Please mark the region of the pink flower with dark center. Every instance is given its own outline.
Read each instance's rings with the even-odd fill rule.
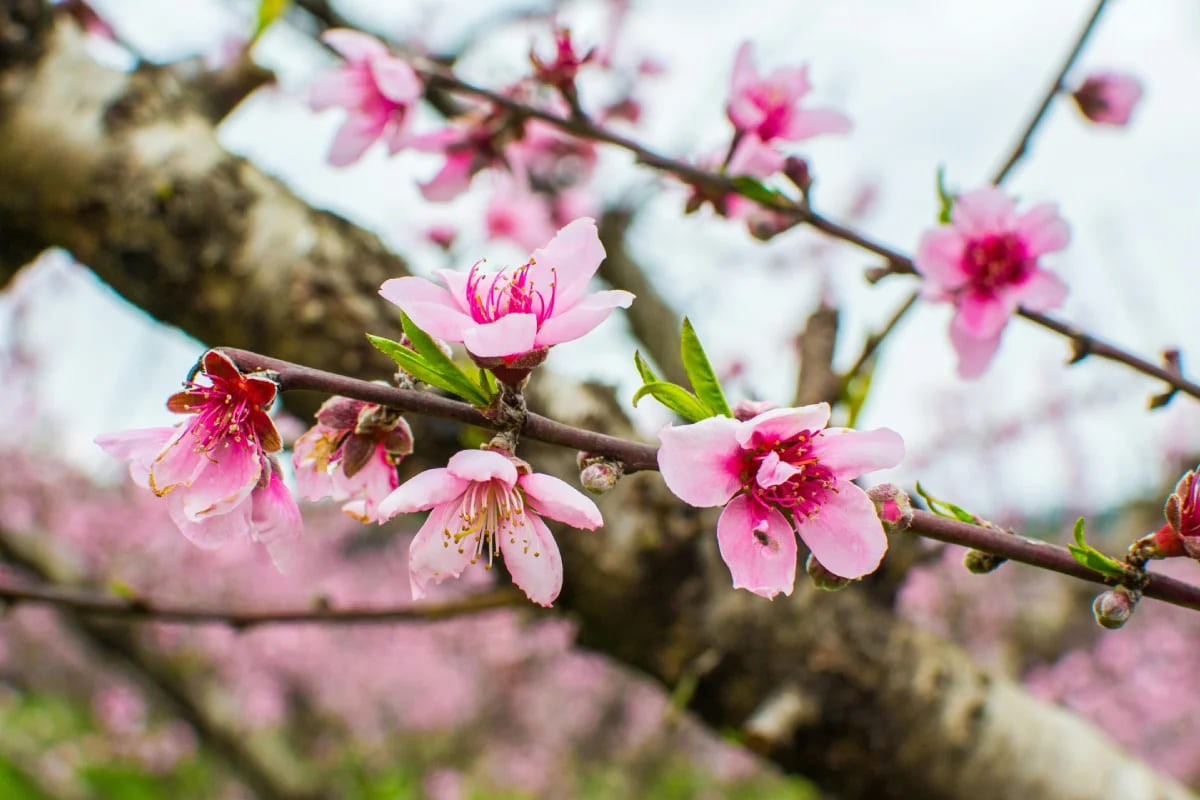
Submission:
[[[1174,491],[1168,498],[1164,508],[1164,513],[1167,523],[1154,534],[1154,557],[1165,558],[1184,556],[1200,559],[1200,474],[1195,470],[1190,470],[1179,480]]]
[[[605,256],[593,219],[580,218],[563,227],[548,245],[536,251],[524,265],[485,274],[476,263],[468,273],[444,270],[438,272],[442,287],[422,278],[409,276],[385,281],[379,294],[402,309],[420,327],[433,336],[451,342],[460,342],[484,366],[510,365],[528,355],[535,359],[551,346],[581,337],[605,320],[616,307],[628,307],[634,295],[620,289],[587,294],[587,285]]]
[[[796,68],[780,68],[765,77],[760,76],[754,64],[753,45],[747,41],[739,48],[735,61],[731,85],[731,97],[726,110],[730,119],[742,136],[753,137],[764,143],[774,140],[799,141],[822,133],[845,133],[851,129],[850,120],[842,113],[829,109],[800,109],[800,103],[811,88],[807,66]]]
[[[269,454],[282,449],[280,437],[266,410],[278,392],[275,383],[263,377],[241,374],[231,360],[220,351],[210,350],[202,357],[200,374],[208,382],[188,381],[185,390],[170,397],[167,405],[171,411],[192,416],[176,427],[131,430],[100,436],[95,441],[107,452],[131,463],[130,470],[134,481],[164,498],[172,519],[186,537],[201,547],[217,547],[236,535],[247,535],[266,544],[282,543],[299,535],[301,522],[298,508],[278,475],[278,466]]]
[[[858,578],[875,570],[887,548],[887,540],[871,498],[851,481],[863,473],[896,465],[903,456],[903,441],[890,429],[856,431],[844,428],[826,428],[831,411],[827,403],[800,407],[771,409],[746,420],[716,416],[690,425],[667,427],[660,432],[659,467],[669,489],[687,503],[698,507],[725,506],[718,523],[718,543],[722,557],[731,570],[734,586],[770,598],[781,592],[789,595],[794,587],[797,559],[796,534],[805,542],[815,559],[830,572],[844,578]]]
[[[1129,123],[1133,110],[1141,98],[1143,91],[1140,82],[1131,75],[1113,72],[1098,72],[1088,77],[1084,82],[1072,95],[1079,109],[1087,119],[1095,123],[1116,126],[1124,126]]]
[[[548,607],[560,593],[563,575],[561,557],[553,537],[541,517],[546,516],[589,531],[604,524],[598,508],[589,498],[556,477],[533,473],[526,462],[494,450],[461,451],[450,458],[446,468],[426,470],[399,487],[379,507],[381,521],[398,514],[432,510],[410,545],[409,569],[414,600],[425,596],[431,584],[458,577],[468,565],[484,560],[489,569],[497,556],[501,556],[514,581],[533,602]]]
[[[580,69],[595,57],[596,49],[592,48],[582,56],[575,52],[570,30],[565,28],[560,28],[555,30],[555,57],[551,60],[544,60],[532,49],[529,56],[534,69],[535,78],[545,84],[556,87],[565,92],[573,92],[575,79]]]
[[[327,400],[317,412],[317,424],[296,440],[293,458],[297,482],[302,497],[313,501],[328,497],[345,502],[342,511],[363,522],[378,521],[378,504],[398,486],[397,464],[413,450],[412,431],[406,421],[395,411],[373,404],[342,397],[334,397]]]
[[[401,59],[394,57],[380,41],[363,33],[346,29],[334,29],[323,34],[322,40],[345,58],[344,65],[320,77],[310,89],[310,105],[316,112],[333,107],[345,108],[348,116],[336,135],[328,157],[329,162],[336,166],[346,166],[358,160],[375,141],[383,140],[393,155],[409,143],[413,107],[423,94],[422,82],[412,68]]]
[[[1064,248],[1070,240],[1069,228],[1053,204],[1040,204],[1019,215],[1013,201],[993,186],[959,195],[952,209],[952,223],[924,233],[914,259],[914,267],[925,279],[923,293],[930,300],[952,302],[958,307],[950,327],[950,336],[959,357],[958,373],[965,378],[977,377],[985,370],[998,347],[1004,326],[1020,306],[1032,311],[1043,311],[1062,305],[1068,287],[1056,276],[1038,265],[1040,256]]]

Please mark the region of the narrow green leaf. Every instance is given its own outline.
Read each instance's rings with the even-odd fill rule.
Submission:
[[[1075,523],[1073,533],[1076,544],[1084,548],[1088,547],[1084,537],[1085,521],[1083,517],[1079,517]]]
[[[493,396],[498,393],[499,389],[498,383],[495,377],[490,371],[483,369],[479,369],[479,383],[484,388],[486,395]]]
[[[945,165],[939,165],[937,171],[937,190],[939,198],[939,213],[938,218],[940,223],[947,224],[951,222],[952,209],[956,199],[956,196],[948,190],[945,181]]]
[[[650,383],[657,382],[661,380],[653,371],[649,365],[641,356],[639,351],[635,351],[635,365],[644,383]]]
[[[482,387],[460,368],[451,358],[447,356],[433,339],[401,311],[401,322],[403,330],[412,344],[413,348],[432,369],[459,388],[451,390],[480,406],[486,406],[490,401],[491,394]]]
[[[678,385],[663,381],[644,384],[634,395],[632,402],[635,407],[641,398],[648,394],[652,396],[662,404],[690,422],[696,422],[712,416],[702,403],[692,394]]]
[[[265,31],[268,27],[285,13],[292,0],[260,0],[256,16],[255,28],[251,38],[252,42],[256,41]]]
[[[981,524],[981,519],[977,516],[957,505],[934,497],[930,494],[917,482],[916,491],[928,504],[932,513],[945,518],[952,518],[965,523],[976,525]]]
[[[439,372],[413,351],[394,341],[385,338],[366,334],[370,343],[393,360],[402,369],[420,381],[452,393],[477,406],[486,405],[488,401],[473,383],[456,380],[453,376],[449,377]]]
[[[710,410],[711,415],[733,416],[723,392],[718,379],[688,318],[684,316],[681,334],[681,353],[684,367],[697,398]]]
[[[1128,577],[1128,571],[1125,565],[1113,558],[1101,552],[1086,542],[1084,533],[1085,523],[1082,517],[1076,521],[1073,532],[1074,544],[1068,544],[1067,548],[1076,561],[1086,567],[1118,581]]]
[[[757,202],[771,206],[790,205],[791,201],[785,195],[778,191],[767,187],[758,180],[749,176],[742,175],[731,178],[732,185],[739,194]]]

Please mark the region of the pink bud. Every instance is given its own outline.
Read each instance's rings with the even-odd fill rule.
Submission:
[[[880,520],[886,532],[890,533],[908,528],[913,518],[913,511],[909,497],[903,490],[893,484],[885,483],[870,488],[867,492],[868,497],[874,502]]]
[[[1134,107],[1141,98],[1142,90],[1140,82],[1130,75],[1112,72],[1101,72],[1090,75],[1072,95],[1081,112],[1093,123],[1117,126],[1124,126],[1129,123]]]
[[[1097,624],[1107,629],[1119,629],[1130,619],[1140,597],[1139,594],[1123,587],[1119,586],[1114,589],[1102,593],[1093,600],[1093,611]]]

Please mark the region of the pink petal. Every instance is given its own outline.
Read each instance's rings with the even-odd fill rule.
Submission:
[[[1025,283],[1015,288],[1014,297],[1021,306],[1032,311],[1042,311],[1056,308],[1062,305],[1068,293],[1068,286],[1056,275],[1046,270],[1038,269],[1033,272]]]
[[[369,63],[370,72],[380,93],[389,100],[395,103],[405,105],[412,103],[421,97],[423,90],[422,83],[412,68],[404,60],[390,56],[372,58]]]
[[[1015,310],[1015,303],[1002,294],[985,294],[968,290],[960,296],[958,310],[955,318],[963,333],[978,338],[990,338],[998,336]]]
[[[191,517],[184,512],[182,498],[172,494],[167,497],[167,507],[171,518],[185,538],[197,546],[206,549],[215,549],[233,540],[245,537],[250,533],[251,523],[252,503],[244,502],[225,513],[211,515],[197,519]]]
[[[172,437],[148,467],[147,482],[152,491],[161,496],[181,486],[190,486],[201,473],[209,461],[205,455],[194,450],[196,438],[191,432],[194,417],[175,429]]]
[[[159,427],[155,428],[138,429],[102,434],[94,439],[95,443],[111,456],[129,462],[131,478],[139,485],[149,489],[148,478],[149,467],[178,430],[174,427]]]
[[[428,509],[454,501],[467,489],[470,480],[451,474],[448,468],[435,468],[420,473],[401,485],[380,502],[378,509],[379,522],[383,522],[400,513],[410,513]]]
[[[561,592],[563,573],[561,556],[553,536],[543,521],[535,514],[526,513],[524,526],[502,528],[498,533],[499,544],[505,565],[515,584],[523,590],[530,600],[548,608]]]
[[[327,429],[320,425],[316,425],[297,438],[293,446],[293,467],[300,496],[308,500],[319,500],[329,496],[333,490],[332,480],[328,471],[320,463],[320,459],[314,451],[319,447],[327,447]]]
[[[797,557],[795,534],[785,517],[776,509],[758,506],[744,494],[733,499],[721,514],[718,523],[718,543],[720,552],[732,575],[734,588],[742,588],[769,599],[780,593],[790,596],[794,587]]]
[[[1070,239],[1070,227],[1059,215],[1056,203],[1044,203],[1035,206],[1017,218],[1015,225],[1015,231],[1024,243],[1028,257],[1035,258],[1048,252],[1056,251],[1066,247]]]
[[[182,510],[191,519],[196,520],[204,516],[223,514],[246,500],[260,479],[263,467],[263,455],[247,446],[231,446],[220,450],[219,455],[210,457],[218,460],[209,462],[189,486],[177,488],[174,493],[178,493],[183,501]],[[199,458],[208,458],[202,453]]]
[[[546,246],[535,251],[531,257],[533,265],[530,269],[530,277],[539,288],[555,284],[555,308],[569,309],[585,295],[588,284],[606,255],[599,239],[595,221],[587,217],[577,219],[564,226]]]
[[[460,308],[451,292],[423,278],[412,276],[388,279],[381,286],[379,292],[382,297],[400,308],[424,331],[434,337],[453,342],[462,342],[467,330],[476,325],[475,321]]]
[[[729,175],[745,175],[757,178],[765,178],[782,170],[787,158],[772,146],[762,141],[756,134],[748,133],[742,137],[728,163],[726,171]]]
[[[302,534],[302,519],[299,507],[279,475],[273,471],[267,486],[256,488],[251,497],[251,518],[252,538],[266,545],[273,562],[279,572],[286,573],[291,562],[292,549]]]
[[[448,578],[457,578],[475,557],[475,550],[468,538],[456,543],[447,534],[448,527],[454,525],[459,508],[456,504],[448,503],[434,508],[411,542],[409,556],[409,574],[413,600],[419,600],[426,596],[430,583],[439,583]]]
[[[467,481],[480,482],[499,480],[509,489],[516,484],[518,477],[517,469],[510,458],[492,450],[474,449],[459,451],[448,460],[447,469],[454,477]]]
[[[517,481],[524,491],[528,505],[537,513],[581,529],[593,530],[603,525],[603,519],[597,505],[578,490],[556,477],[539,473],[532,473],[520,477]]]
[[[771,451],[763,460],[756,475],[756,483],[763,488],[771,488],[784,483],[802,470],[790,463],[782,461],[777,452]]]
[[[727,109],[728,116],[737,129],[745,131],[752,130],[762,123],[766,114],[753,99],[753,93],[757,90],[760,79],[754,63],[753,48],[751,42],[744,42],[736,53],[731,80],[730,100]]]
[[[556,314],[543,322],[536,335],[535,344],[537,348],[546,347],[580,338],[592,330],[608,318],[615,308],[628,308],[635,298],[632,293],[622,290],[608,290],[589,295],[573,307],[561,314]]]
[[[852,129],[853,125],[849,117],[838,111],[831,109],[803,109],[795,112],[782,132],[778,136],[789,141],[798,141],[822,134],[842,134],[847,133]]]
[[[380,136],[387,121],[386,116],[351,113],[336,133],[327,158],[331,165],[339,167],[347,166],[357,161]]]
[[[443,167],[430,181],[418,184],[423,198],[431,202],[445,202],[453,199],[467,189],[471,181],[475,155],[473,150],[464,150],[447,154]],[[410,146],[416,147],[417,140],[411,140]]]
[[[740,475],[742,450],[737,440],[737,433],[743,423],[718,415],[689,425],[664,427],[658,434],[661,442],[657,457],[661,474],[670,491],[690,505],[701,507],[724,505],[741,487]]]
[[[385,45],[377,39],[368,35],[352,29],[339,28],[328,30],[320,36],[321,40],[336,51],[349,62],[362,62],[376,58],[387,57],[389,53]]]
[[[309,89],[308,102],[311,109],[318,112],[329,108],[338,107],[350,109],[359,107],[374,90],[370,84],[369,77],[361,69],[351,68],[339,68],[321,74],[314,79]]]
[[[842,481],[852,480],[867,472],[896,466],[904,457],[904,443],[899,434],[889,428],[881,428],[868,431],[859,431],[846,428],[827,428],[814,441],[812,451],[820,463],[832,469],[837,477]]]
[[[1001,338],[1000,333],[990,338],[979,338],[966,333],[959,323],[959,317],[957,316],[952,320],[949,331],[950,338],[959,358],[958,371],[959,376],[965,379],[973,379],[982,374],[986,369],[999,346]]]
[[[471,354],[483,358],[499,358],[522,354],[535,349],[535,341],[537,333],[537,317],[531,313],[509,313],[493,322],[475,326],[464,331],[462,340],[466,348]]]
[[[794,408],[778,408],[767,411],[741,425],[736,434],[738,443],[743,447],[753,447],[755,442],[766,442],[787,441],[806,431],[817,431],[823,429],[830,419],[830,406],[825,402]]]
[[[1015,209],[1013,201],[1000,189],[993,187],[986,187],[959,195],[953,207],[952,216],[954,225],[964,237],[969,238],[1008,231],[1013,228],[1015,221]]]
[[[398,486],[398,478],[396,468],[392,463],[382,445],[377,445],[368,462],[353,477],[347,478],[342,470],[336,470],[332,477],[337,499],[356,498],[361,502],[361,506],[356,508],[357,513],[356,518],[365,523],[379,521],[379,506]]]
[[[923,233],[914,260],[914,268],[938,290],[952,290],[963,286],[969,279],[961,264],[966,242],[960,234],[953,226],[943,226]]]
[[[839,482],[837,493],[829,493],[815,517],[798,519],[796,531],[818,561],[828,570],[838,576],[854,579],[875,571],[888,547],[887,539],[873,503],[863,490],[850,482]]]

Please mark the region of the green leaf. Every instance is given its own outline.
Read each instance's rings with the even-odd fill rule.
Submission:
[[[917,481],[916,490],[929,506],[931,511],[937,515],[946,518],[951,518],[961,522],[976,525],[981,525],[981,518],[955,504],[933,497]]]
[[[1119,581],[1126,579],[1129,575],[1125,565],[1099,551],[1086,542],[1084,534],[1084,520],[1081,516],[1076,522],[1074,528],[1074,544],[1068,544],[1067,548],[1078,563],[1109,578]]]
[[[401,312],[401,321],[402,327],[413,348],[432,369],[459,388],[451,389],[461,396],[471,399],[467,392],[483,402],[477,402],[473,399],[473,404],[486,406],[495,392],[489,392],[463,371],[438,345],[433,338],[416,325],[407,315]]]
[[[762,204],[773,207],[786,206],[792,205],[791,200],[785,195],[777,190],[769,188],[753,177],[743,175],[731,178],[731,182],[736,191],[741,195]]]
[[[110,592],[118,597],[127,600],[136,600],[139,594],[128,584],[118,579],[114,578],[109,580],[107,585]]]
[[[681,354],[685,370],[696,396],[710,411],[710,415],[733,416],[716,375],[688,318],[684,317],[682,325],[681,340]]]
[[[951,222],[951,212],[956,199],[955,194],[949,191],[945,183],[945,165],[939,165],[937,171],[937,190],[940,203],[938,219],[940,223],[947,224]]]
[[[372,345],[388,356],[402,369],[421,381],[459,396],[476,406],[485,406],[489,402],[480,389],[468,380],[463,382],[461,372],[456,376],[442,374],[424,360],[421,356],[397,342],[385,338],[367,334],[368,339]]]
[[[632,402],[635,407],[641,398],[648,394],[652,396],[662,404],[690,422],[696,422],[712,416],[696,396],[676,384],[663,381],[655,381],[644,385],[635,393]]]
[[[653,371],[647,362],[641,356],[639,351],[635,351],[635,365],[644,383],[650,383],[657,382],[661,380]]]
[[[260,0],[256,16],[255,28],[250,41],[255,43],[268,27],[285,13],[292,0]]]
[[[855,428],[857,420],[868,397],[878,359],[872,357],[845,386],[842,395],[842,399],[847,408],[847,419],[844,427]]]

